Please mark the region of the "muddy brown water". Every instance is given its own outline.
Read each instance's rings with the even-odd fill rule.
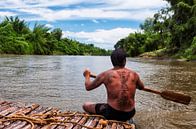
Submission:
[[[82,73],[85,68],[89,68],[94,73],[99,73],[112,67],[109,56],[36,56],[24,55],[26,56],[0,55],[0,99],[6,100],[37,103],[46,106],[58,107],[63,110],[78,111],[82,111],[82,105],[85,101],[102,102],[106,102],[106,92],[104,86],[102,86],[92,91],[85,91],[84,84],[84,79]],[[134,118],[136,124],[139,129],[192,129],[196,128],[196,62],[184,62],[169,60],[150,60],[134,58],[128,58],[126,67],[130,68],[138,72],[145,85],[156,90],[171,90],[184,93],[192,97],[191,103],[188,106],[166,100],[157,95],[143,91],[137,90],[136,97],[136,108],[137,112]]]

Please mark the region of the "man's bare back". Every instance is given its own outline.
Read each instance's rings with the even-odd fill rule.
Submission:
[[[97,77],[102,76],[103,80],[102,80],[106,87],[107,91],[108,98],[107,99],[107,103],[116,110],[125,111],[127,112],[132,110],[135,106],[135,102],[134,100],[136,88],[137,82],[139,81],[138,79],[138,75],[133,71],[129,69],[125,68],[114,68],[100,74],[100,75]]]

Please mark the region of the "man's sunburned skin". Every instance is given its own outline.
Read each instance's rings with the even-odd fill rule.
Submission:
[[[130,74],[128,71],[128,73],[124,71],[117,71],[118,75],[119,73],[121,84],[120,97],[118,101],[118,105],[119,107],[123,107],[129,105],[131,105],[130,101],[127,100],[129,100],[128,95],[127,91],[128,93],[128,88],[127,83],[129,76],[130,78]]]
[[[129,112],[130,111],[133,109],[135,104],[134,99],[135,85],[134,85],[136,80],[134,80],[135,78],[135,73],[125,68],[115,68],[110,70],[109,70],[104,73],[107,76],[103,77],[107,80],[104,80],[104,82],[106,86],[108,94],[108,104],[112,107],[117,110]],[[115,80],[117,81],[114,81]]]

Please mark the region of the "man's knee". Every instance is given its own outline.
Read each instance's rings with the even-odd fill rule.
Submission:
[[[85,102],[83,105],[83,110],[87,111],[86,110],[87,104]]]
[[[95,113],[95,104],[91,102],[85,102],[83,105],[83,110],[90,113]]]
[[[87,111],[88,112],[90,105],[90,103],[89,102],[85,102],[83,105],[83,110]]]

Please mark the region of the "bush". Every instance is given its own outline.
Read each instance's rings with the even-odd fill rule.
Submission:
[[[185,55],[188,59],[193,60],[191,59],[196,59],[196,35],[193,39],[191,46],[187,49],[185,51]]]

